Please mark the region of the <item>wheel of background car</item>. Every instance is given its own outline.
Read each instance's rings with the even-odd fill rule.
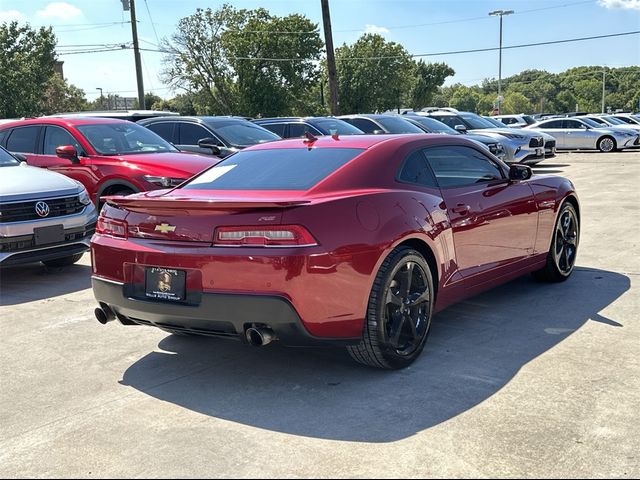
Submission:
[[[84,253],[79,253],[74,255],[57,259],[44,261],[42,263],[48,267],[58,268],[72,265],[78,262],[82,257]]]
[[[609,136],[604,136],[598,140],[597,148],[602,152],[606,153],[611,152],[616,150],[616,144],[615,139]]]
[[[398,369],[408,367],[422,352],[430,329],[434,300],[431,270],[423,256],[417,251],[407,247],[400,247],[393,250],[380,267],[370,295],[362,341],[359,345],[347,347],[350,354],[357,362],[374,367],[388,369]]]
[[[126,187],[117,188],[109,189],[108,193],[104,193],[99,197],[98,204],[98,211],[100,211],[105,202],[101,201],[103,196],[125,196],[130,195],[137,192],[130,188]]]
[[[565,202],[561,208],[554,229],[550,249],[547,256],[546,265],[541,269],[533,273],[533,276],[540,281],[553,282],[559,282],[564,281],[570,276],[574,269],[578,246],[580,229],[578,217],[574,207],[571,203]]]

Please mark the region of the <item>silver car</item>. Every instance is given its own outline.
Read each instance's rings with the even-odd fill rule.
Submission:
[[[415,112],[419,115],[427,115],[459,131],[492,136],[503,144],[506,154],[504,161],[508,163],[520,163],[535,164],[545,159],[544,146],[544,140],[541,134],[521,129],[513,129],[503,126],[499,128],[486,119],[472,112],[460,112],[450,109],[425,112]]]
[[[59,267],[73,264],[78,261],[89,248],[91,237],[94,233],[97,219],[97,212],[84,187],[77,182],[63,175],[40,168],[28,166],[0,147],[0,267],[41,261],[48,266]]]
[[[627,129],[634,130],[640,133],[640,124],[629,124],[610,115],[590,115],[579,118],[588,118],[606,128],[623,129]]]
[[[574,118],[553,119],[540,122],[525,128],[537,131],[541,131],[553,135],[556,139],[558,149],[597,149],[603,152],[611,152],[619,149],[632,148],[638,145],[639,137],[637,133],[627,129],[609,128],[604,128],[599,124],[587,118],[572,117]]]

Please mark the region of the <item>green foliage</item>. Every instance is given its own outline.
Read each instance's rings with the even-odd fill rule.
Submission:
[[[304,109],[304,98],[317,80],[319,73],[317,65],[323,45],[317,30],[318,26],[302,15],[295,14],[284,17],[272,16],[266,9],[240,10],[226,4],[215,11],[208,9],[198,9],[196,13],[179,21],[177,31],[165,45],[170,53],[165,60],[164,78],[170,85],[199,93],[195,108],[200,114],[281,115]],[[267,58],[295,58],[296,61],[281,62],[263,60]],[[304,33],[278,34],[274,32],[300,32]]]
[[[19,26],[17,22],[0,24],[0,118],[6,118],[38,115],[42,110],[41,103],[43,94],[49,85],[50,79],[54,75],[55,49],[56,40],[51,28],[42,28],[36,30],[27,25]]]
[[[411,93],[409,106],[417,110],[427,106],[431,106],[435,95],[438,91],[438,87],[442,85],[447,77],[455,75],[455,71],[445,63],[426,63],[421,60],[416,63],[414,74],[414,83]]]
[[[515,114],[526,113],[532,111],[532,105],[530,100],[526,96],[519,92],[509,92],[505,97],[504,101],[501,106],[502,114]]]
[[[463,85],[458,85],[449,102],[449,106],[462,111],[476,112],[480,98],[480,94],[471,88]]]
[[[39,104],[39,108],[38,113],[47,115],[64,112],[71,112],[87,110],[89,105],[85,97],[84,91],[68,83],[57,74],[53,74],[49,79],[45,88],[44,94]]]

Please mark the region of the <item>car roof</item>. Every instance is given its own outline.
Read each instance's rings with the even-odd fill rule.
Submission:
[[[311,143],[302,138],[288,139],[255,145],[247,148],[246,151],[251,150],[285,149],[298,148],[345,148],[368,149],[376,145],[384,143],[401,145],[414,140],[420,135],[427,137],[439,138],[443,135],[426,133],[424,134],[386,134],[374,135],[370,134],[360,135],[351,135],[337,136],[337,139],[331,136],[319,136],[315,142]]]
[[[307,117],[271,117],[254,119],[253,121],[256,123],[268,122],[273,123],[299,122],[312,122],[316,120],[342,120],[338,117],[326,116],[316,116],[314,117],[310,116]]]
[[[337,117],[338,119],[347,118],[367,118],[375,120],[383,118],[381,119],[387,118],[391,116],[402,118],[403,117],[399,115],[379,114],[352,114],[348,115],[343,115],[339,117]]]
[[[236,121],[240,123],[250,121],[243,117],[233,116],[160,116],[156,117],[148,118],[137,122],[142,125],[167,121],[184,121],[196,123],[205,123],[213,125],[217,123],[226,123]]]
[[[42,117],[32,118],[5,123],[0,126],[2,129],[20,126],[36,125],[41,124],[64,126],[70,127],[82,125],[95,124],[127,124],[131,126],[132,122],[125,120],[111,118],[101,117],[75,116],[71,116],[67,117],[63,116],[56,116],[54,117]]]

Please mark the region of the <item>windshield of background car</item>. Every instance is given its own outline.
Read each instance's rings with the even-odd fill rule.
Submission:
[[[231,122],[217,122],[211,125],[214,131],[226,140],[231,145],[237,147],[245,147],[282,139],[278,135],[264,128],[249,122],[229,121]]]
[[[348,123],[343,121],[330,119],[313,119],[313,125],[317,126],[331,135],[335,134],[342,135],[357,135],[364,134],[363,131]]]
[[[84,136],[98,154],[105,155],[120,155],[167,152],[177,152],[178,150],[158,135],[150,130],[134,123],[128,122],[124,123],[107,123],[80,125],[76,127]]]
[[[460,115],[467,123],[471,125],[471,129],[477,129],[496,128],[497,125],[495,125],[488,120],[476,115],[466,114],[468,115]],[[504,125],[502,125],[502,128],[508,128]]]
[[[5,150],[1,147],[0,148],[0,167],[7,166],[14,166],[19,165],[20,162],[11,155]]]
[[[533,119],[533,117],[526,115],[525,114],[522,118],[524,119],[527,124],[527,125],[531,125],[537,122]]]
[[[493,118],[483,117],[482,118],[482,119],[492,124],[494,127],[505,128],[507,125],[501,121]]]
[[[604,117],[605,120],[610,123],[616,125],[626,125],[626,123],[614,117],[606,116],[608,117]]]
[[[411,116],[410,118],[415,121],[423,125],[432,132],[441,133],[455,135],[461,134],[460,133],[447,125],[439,121],[432,118],[419,116]]]
[[[392,134],[419,133],[425,133],[422,129],[401,118],[389,117],[380,117],[375,119],[379,123]]]
[[[297,148],[293,149],[274,149],[239,152],[199,175],[180,187],[181,189],[214,190],[307,190],[350,161],[361,153],[364,149],[342,148]]]
[[[593,128],[601,128],[604,126],[591,119],[587,118],[582,118],[581,121]]]

